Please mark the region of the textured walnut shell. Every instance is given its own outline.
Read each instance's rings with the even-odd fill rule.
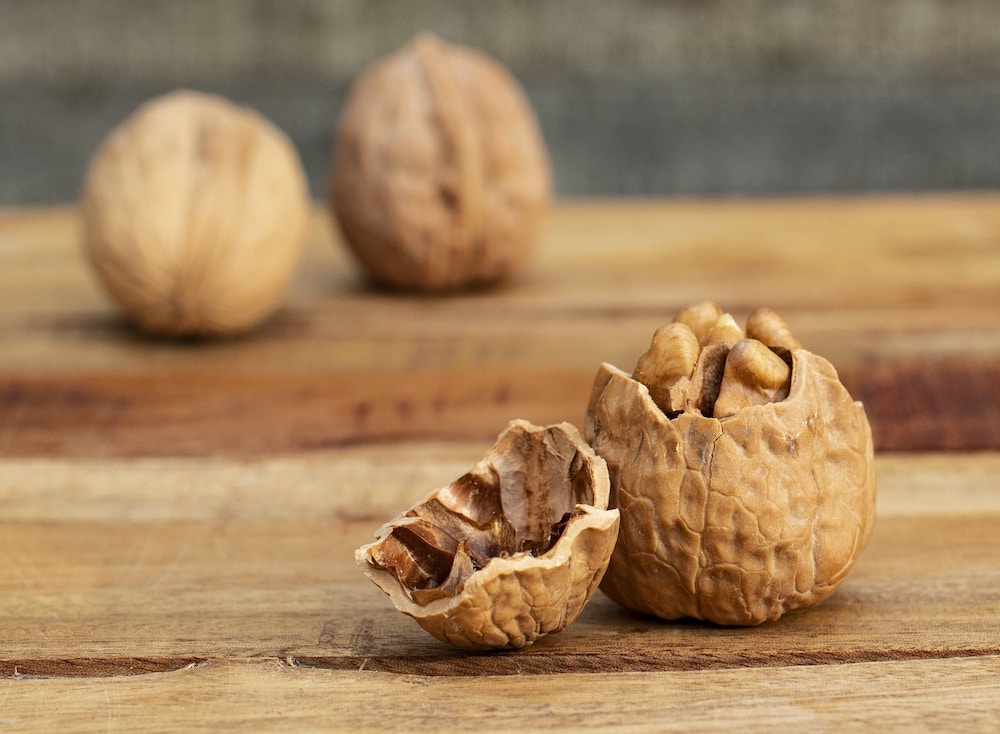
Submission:
[[[671,419],[652,401],[648,388],[612,365],[602,364],[595,381],[588,410],[586,434],[598,454],[607,460],[612,482],[612,504],[622,512],[619,540],[601,588],[611,598],[629,608],[668,619],[691,617],[728,625],[753,625],[780,617],[787,610],[818,604],[837,590],[869,538],[875,518],[875,487],[872,435],[861,404],[852,400],[829,362],[801,348],[791,353],[792,369],[790,392],[782,401],[747,407],[722,420],[686,411]]]
[[[463,648],[520,648],[544,635],[561,631],[576,618],[601,581],[615,544],[618,528],[618,511],[607,509],[609,486],[607,468],[569,423],[541,428],[520,420],[511,422],[492,449],[471,471],[436,492],[377,531],[376,542],[359,548],[355,558],[366,575],[389,596],[398,610],[412,617],[436,638]]]
[[[282,298],[300,260],[311,205],[305,176],[293,145],[281,131],[254,111],[213,96],[181,90],[147,102],[108,135],[90,162],[82,194],[84,249],[103,285],[128,316],[147,332],[171,335],[203,335],[230,334],[247,330],[272,313]]]
[[[400,51],[376,62],[357,79],[342,112],[336,136],[330,199],[334,213],[349,247],[374,279],[390,286],[431,292],[495,283],[517,272],[534,252],[550,197],[550,169],[544,143],[532,110],[516,81],[499,63],[468,47],[447,44],[424,34]]]

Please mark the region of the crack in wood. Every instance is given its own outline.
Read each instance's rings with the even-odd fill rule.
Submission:
[[[781,667],[982,657],[1000,655],[999,646],[943,649],[873,649],[859,650],[745,651],[729,654],[718,654],[700,650],[685,654],[672,650],[667,654],[625,652],[611,656],[568,654],[533,654],[523,651],[425,656],[381,656],[375,655],[353,656],[319,656],[297,655],[295,659],[298,667],[429,676],[485,676],[563,674],[569,673],[590,674],[711,670],[746,668]]]
[[[636,673],[832,665],[987,657],[1000,655],[1000,646],[939,649],[785,650],[744,651],[728,654],[693,650],[683,654],[672,648],[669,653],[627,652],[611,655],[533,653],[529,651],[506,651],[475,653],[448,650],[439,655],[332,655],[328,656],[294,655],[252,657],[240,660],[247,663],[273,661],[283,668],[385,673],[434,677],[496,676],[517,675]],[[208,664],[233,662],[229,659],[194,656],[168,657],[124,657],[0,660],[0,679],[99,678],[124,677],[176,672]]]
[[[204,657],[191,656],[171,657],[126,657],[99,657],[0,660],[0,679],[47,678],[102,678],[172,672],[198,665],[206,661]]]

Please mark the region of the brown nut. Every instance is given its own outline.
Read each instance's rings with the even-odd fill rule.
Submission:
[[[436,638],[463,648],[518,648],[530,644],[540,636],[561,631],[576,618],[597,587],[605,571],[618,535],[618,511],[607,509],[609,486],[606,464],[588,446],[574,427],[565,423],[542,428],[515,419],[500,436],[492,449],[470,472],[432,494],[376,532],[376,541],[357,550],[355,558],[366,575],[389,596],[396,608],[411,617]]]
[[[746,326],[747,336],[757,340],[769,347],[781,347],[791,352],[803,348],[801,343],[793,334],[790,328],[783,318],[775,310],[768,308],[761,308],[752,312],[748,317]]]
[[[743,408],[753,405],[763,405],[784,400],[789,393],[791,378],[791,368],[782,357],[755,339],[745,339],[738,342],[730,349],[726,358],[723,376],[713,410],[713,416],[719,419],[735,415]]]
[[[727,313],[723,313],[701,341],[701,347],[707,347],[717,345],[724,345],[727,349],[746,337],[744,330],[740,327],[732,316]]]
[[[148,332],[170,335],[217,335],[246,331],[271,314],[281,301],[299,263],[311,207],[305,175],[293,145],[281,131],[254,111],[236,106],[221,97],[180,90],[146,103],[107,136],[90,163],[82,195],[83,237],[85,250],[105,288],[129,317]]]
[[[710,380],[692,378],[686,385],[686,410],[670,417],[656,406],[646,385],[607,363],[598,370],[588,409],[585,436],[608,464],[612,487],[612,505],[622,512],[619,539],[601,588],[616,601],[632,609],[669,619],[691,617],[729,625],[752,625],[777,618],[791,609],[816,605],[831,595],[845,578],[869,538],[875,519],[874,455],[870,428],[861,403],[853,401],[828,361],[803,349],[777,352],[766,357],[753,344],[739,347],[731,368],[714,371]],[[771,403],[755,397],[738,406],[730,394],[759,392],[764,382],[773,393]],[[781,385],[781,371],[769,356],[792,366],[787,397]],[[718,401],[700,400],[694,391],[715,391]],[[729,415],[712,414],[721,402]]]
[[[690,377],[695,368],[700,350],[698,339],[692,330],[684,323],[672,322],[655,331],[649,350],[640,357],[633,373],[635,379],[647,385],[656,385],[649,390],[653,400],[664,412],[669,413],[681,410],[681,406],[675,406],[671,392],[680,380]]]
[[[693,331],[699,342],[704,340],[723,315],[722,309],[714,302],[706,300],[689,305],[681,309],[674,317],[672,322],[685,324]]]
[[[341,116],[336,137],[330,201],[334,213],[349,247],[374,279],[388,286],[427,291],[442,291],[495,283],[516,273],[534,252],[550,197],[550,168],[544,143],[532,109],[514,78],[496,61],[468,47],[444,43],[429,35],[421,35],[404,49],[375,63],[356,81]]]

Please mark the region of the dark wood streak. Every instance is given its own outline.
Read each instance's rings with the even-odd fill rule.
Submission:
[[[510,419],[520,417],[542,424],[567,420],[580,426],[593,374],[579,370],[495,370],[489,371],[439,371],[416,375],[217,375],[174,373],[160,374],[0,375],[0,456],[203,456],[305,451],[354,445],[429,439],[491,441]],[[840,367],[839,372],[850,393],[864,404],[873,428],[877,452],[1000,450],[1000,363],[951,357],[910,362],[874,361]]]
[[[923,649],[893,649],[873,648],[846,652],[838,649],[821,650],[746,651],[735,654],[706,655],[705,651],[689,648],[655,654],[622,650],[612,656],[601,656],[573,654],[527,655],[518,652],[473,654],[448,657],[420,656],[407,657],[391,656],[368,656],[294,657],[294,663],[300,666],[336,670],[362,670],[376,672],[431,676],[471,676],[538,675],[575,673],[592,674],[638,672],[660,672],[816,665],[993,656],[1000,653],[1000,648],[967,647],[937,650]]]
[[[928,358],[912,362],[871,362],[840,371],[842,381],[855,398],[863,402],[872,426],[877,451],[963,451],[1000,449],[1000,363],[983,359],[964,359],[954,358],[934,360]]]
[[[45,659],[0,660],[0,678],[51,678],[56,677],[99,678],[119,676],[129,676],[176,671],[205,662],[205,658],[195,657],[141,657],[125,656],[119,657],[109,656],[107,657],[93,657]]]
[[[935,650],[925,648],[895,649],[875,648],[846,651],[838,649],[819,650],[743,651],[739,653],[707,654],[702,650],[679,647],[659,652],[620,650],[613,655],[565,654],[527,655],[519,651],[415,656],[375,655],[296,656],[278,659],[260,658],[295,667],[426,676],[485,676],[659,672],[817,665],[981,657],[1000,655],[1000,647],[964,647]],[[0,679],[57,678],[105,678],[173,672],[200,665],[213,664],[213,660],[197,657],[159,658],[127,656],[69,659],[0,660]]]

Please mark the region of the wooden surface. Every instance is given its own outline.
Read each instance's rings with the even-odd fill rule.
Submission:
[[[566,202],[553,211],[543,249],[524,277],[498,291],[435,299],[388,294],[365,285],[320,214],[305,263],[284,308],[259,332],[236,340],[179,343],[145,338],[127,326],[96,286],[76,246],[76,217],[72,210],[0,211],[0,730],[346,730],[639,731],[849,727],[860,722],[890,730],[996,731],[1000,718],[1000,195],[763,201]],[[780,309],[807,347],[832,359],[851,391],[866,403],[876,437],[880,512],[873,540],[840,590],[825,604],[755,629],[726,629],[690,622],[668,623],[626,612],[598,594],[573,627],[517,653],[469,654],[446,648],[396,611],[353,565],[352,553],[387,518],[471,467],[510,418],[581,423],[590,380],[603,359],[629,369],[657,326],[682,305],[707,296],[740,316],[759,304]]]

